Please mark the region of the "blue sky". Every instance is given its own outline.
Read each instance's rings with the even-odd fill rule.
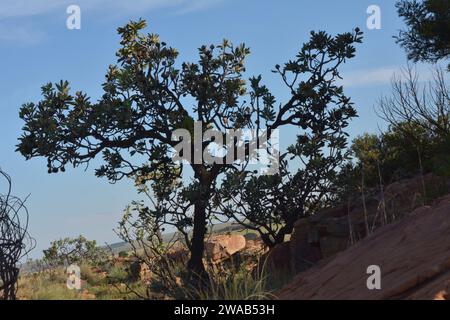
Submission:
[[[42,249],[57,238],[82,234],[101,243],[119,240],[112,232],[124,208],[136,195],[134,188],[127,180],[113,185],[94,176],[95,163],[85,171],[81,168],[67,170],[65,174],[47,175],[45,159],[25,160],[14,151],[23,124],[18,118],[18,110],[22,103],[39,101],[40,86],[50,81],[68,80],[73,90],[83,89],[95,100],[101,93],[101,85],[108,65],[115,62],[115,52],[119,46],[116,28],[131,19],[146,18],[149,25],[148,31],[159,33],[162,39],[180,51],[180,61],[196,60],[197,49],[201,44],[219,43],[225,37],[236,43],[245,42],[252,52],[247,62],[247,76],[262,74],[265,83],[280,100],[287,95],[281,83],[270,71],[276,63],[281,64],[294,57],[303,42],[307,41],[310,30],[323,30],[333,33],[349,31],[358,25],[365,34],[364,43],[357,48],[357,57],[344,66],[343,71],[345,90],[355,103],[360,117],[351,123],[350,133],[354,136],[365,131],[374,132],[385,126],[372,109],[380,95],[388,93],[391,75],[406,64],[405,52],[395,44],[393,37],[403,25],[397,16],[393,0],[348,0],[344,1],[322,0],[309,1],[305,0],[130,0],[126,1],[100,0],[74,0],[70,1],[52,0],[0,0],[0,167],[11,175],[14,181],[14,193],[19,196],[31,195],[27,204],[30,211],[30,232],[37,240],[37,247],[31,256],[40,256]],[[67,30],[66,25],[66,9],[71,3],[81,7],[81,30]],[[366,29],[367,7],[374,4],[381,8],[382,30]],[[426,67],[419,67],[422,72],[427,73]],[[281,140],[289,138],[281,136]]]

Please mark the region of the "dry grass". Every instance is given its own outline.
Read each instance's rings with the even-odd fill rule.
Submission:
[[[31,300],[77,300],[81,299],[81,294],[76,290],[71,290],[67,288],[66,283],[67,278],[63,270],[54,270],[52,271],[48,271],[30,274],[28,274],[19,278],[18,287],[18,299]]]
[[[93,299],[102,300],[137,299],[136,293],[145,292],[146,287],[138,281],[125,286],[123,277],[124,271],[120,271],[116,266],[112,273],[107,275],[96,271],[91,267],[87,265],[80,265],[82,284],[81,290],[69,290],[66,285],[67,276],[63,268],[50,271],[46,271],[22,275],[19,279],[18,299],[27,300],[86,300]],[[120,275],[119,279],[115,277]]]

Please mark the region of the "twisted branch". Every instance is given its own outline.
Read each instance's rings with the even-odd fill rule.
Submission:
[[[7,185],[7,189],[6,194],[0,194],[0,299],[7,300],[12,300],[16,298],[17,288],[17,282],[19,274],[19,261],[35,247],[35,240],[29,235],[28,230],[29,215],[27,209],[24,204],[26,202],[10,194],[12,185],[10,176],[5,173],[0,168],[0,177],[6,181]]]

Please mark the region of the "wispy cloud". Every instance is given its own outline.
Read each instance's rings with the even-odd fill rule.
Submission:
[[[33,45],[39,43],[46,38],[46,34],[44,31],[34,28],[29,25],[23,25],[12,27],[6,27],[0,22],[0,41],[7,43],[13,43],[20,46],[26,46]]]
[[[37,15],[45,14],[65,5],[64,4],[65,1],[47,0],[42,0],[38,1],[32,0],[17,0],[13,1],[5,0],[0,0],[0,20],[4,20],[10,18],[25,17]]]
[[[180,14],[187,14],[192,12],[204,10],[217,5],[224,2],[224,0],[198,0],[194,1],[188,1],[175,13]]]
[[[394,76],[400,79],[404,77],[404,68],[397,66],[385,66],[372,69],[368,69],[344,72],[340,75],[344,78],[339,82],[345,87],[362,87],[377,86],[386,85],[390,84]],[[432,70],[428,67],[422,66],[418,66],[417,71],[419,75],[420,80],[424,81],[432,79]]]
[[[121,13],[126,14],[151,10],[167,7],[175,7],[177,13],[188,13],[205,9],[220,3],[224,0],[131,0],[127,1],[107,0],[43,0],[17,0],[13,1],[5,0],[0,0],[0,21],[9,18],[26,17],[46,14],[51,13],[57,10],[63,9],[69,5],[74,4],[79,6],[83,9],[96,10],[101,10],[104,12],[120,10]]]
[[[67,6],[73,4],[80,6],[82,11],[99,12],[104,16],[110,14],[115,17],[120,16],[138,14],[142,14],[154,10],[167,8],[173,9],[173,14],[185,14],[206,9],[215,6],[225,0],[130,0],[126,1],[108,0],[13,0],[0,0],[0,29],[9,31],[0,31],[0,40],[4,42],[13,42],[21,44],[35,44],[45,38],[45,31],[37,26],[34,22],[32,18],[50,15],[59,12],[64,15]]]

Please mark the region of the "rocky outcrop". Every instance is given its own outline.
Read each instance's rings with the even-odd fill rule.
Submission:
[[[428,190],[443,184],[442,180],[431,173],[422,177],[417,177],[396,182],[387,186],[384,192],[384,202],[381,193],[371,196],[367,195],[365,201],[365,211],[362,200],[356,194],[353,201],[336,207],[323,210],[312,216],[298,220],[294,226],[294,230],[288,243],[280,245],[280,249],[276,247],[272,250],[277,257],[267,265],[274,267],[268,270],[288,270],[293,274],[306,270],[321,260],[331,257],[347,248],[352,244],[367,236],[366,227],[366,220],[370,233],[381,226],[398,220],[419,206],[423,204],[424,194],[424,184]],[[283,259],[278,258],[281,254],[276,251],[283,251]]]
[[[205,252],[208,259],[214,263],[223,261],[229,258],[238,252],[242,251],[246,246],[246,240],[244,236],[240,235],[217,235],[206,241],[205,242]]]
[[[299,274],[286,286],[276,294],[281,299],[450,299],[450,195],[436,201],[434,207],[422,207],[415,210],[398,222],[383,226],[364,239],[330,259],[322,261],[312,268]],[[372,265],[379,265],[381,272],[381,289],[369,290],[367,286],[367,268]]]
[[[147,284],[151,281],[153,274],[148,265],[149,264],[143,263],[140,264],[139,276],[139,280],[142,282]]]
[[[267,250],[266,247],[261,239],[251,240],[246,239],[246,245],[244,249],[243,253],[248,256],[254,256],[258,257],[262,254]]]
[[[263,255],[256,271],[261,272],[265,272],[269,274],[273,278],[279,279],[285,275],[289,275],[293,273],[292,267],[290,262],[292,258],[290,248],[290,242],[284,242],[274,247],[270,251]]]

